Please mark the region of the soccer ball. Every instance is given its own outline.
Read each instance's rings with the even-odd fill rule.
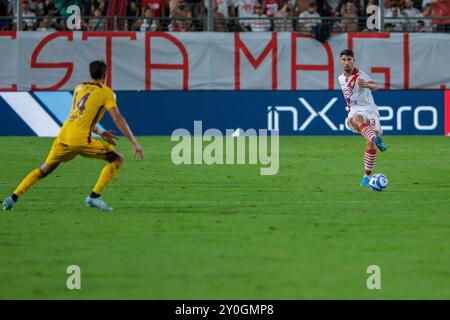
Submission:
[[[374,191],[383,191],[387,188],[388,184],[388,180],[386,176],[380,173],[376,174],[374,174],[370,179],[369,184],[370,188]]]

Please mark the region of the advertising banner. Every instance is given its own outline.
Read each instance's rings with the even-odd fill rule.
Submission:
[[[184,128],[193,131],[194,121],[202,121],[203,129],[216,128],[224,132],[228,129],[246,128],[277,130],[283,135],[348,135],[353,134],[346,128],[345,121],[347,114],[341,91],[333,91],[189,91],[140,91],[116,91],[119,109],[126,118],[137,135],[170,135],[175,129]],[[385,135],[439,135],[448,134],[450,130],[449,112],[450,108],[450,91],[434,90],[410,90],[406,91],[382,91],[374,92],[374,98],[379,107],[382,128]],[[0,135],[23,135],[56,136],[68,115],[72,102],[72,93],[65,91],[53,92],[0,92],[0,116],[4,122],[0,130]],[[113,127],[110,117],[106,115],[99,125],[107,128]]]

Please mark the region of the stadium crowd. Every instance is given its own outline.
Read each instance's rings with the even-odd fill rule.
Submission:
[[[97,31],[113,30],[150,31],[202,31],[207,29],[208,0],[28,0],[22,0],[22,30],[52,31],[67,30],[66,20],[69,15],[67,11],[68,3],[80,6],[82,18],[78,27],[82,30]],[[346,32],[367,31],[366,22],[370,14],[366,13],[368,5],[378,5],[378,0],[213,0],[214,30],[219,32],[236,31],[293,31],[307,33],[314,33],[321,29],[325,29],[329,32]],[[450,15],[450,0],[385,0],[385,32],[428,32],[437,31],[450,32],[450,20],[436,20],[431,17]],[[14,30],[16,26],[14,17],[16,17],[17,0],[0,0],[0,30]],[[115,5],[122,6],[121,14],[108,10],[112,1]]]

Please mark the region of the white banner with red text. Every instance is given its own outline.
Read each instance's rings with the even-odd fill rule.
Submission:
[[[107,84],[116,90],[327,90],[340,89],[337,78],[342,71],[339,65],[339,54],[341,50],[349,48],[354,50],[358,68],[370,74],[380,87],[387,89],[441,89],[450,87],[450,34],[388,33],[351,33],[332,36],[328,41],[320,42],[310,36],[287,32],[279,33],[203,33],[77,32],[57,32],[53,33],[2,31],[0,35],[0,91],[33,90],[72,90],[76,84],[90,80],[88,66],[91,60],[101,59],[108,63]]]

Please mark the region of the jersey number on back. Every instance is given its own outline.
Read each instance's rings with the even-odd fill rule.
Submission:
[[[86,104],[89,97],[91,93],[86,93],[88,94],[83,95],[80,99],[76,105],[76,107],[79,111],[79,115],[81,116],[86,108]],[[76,96],[75,99],[76,101]]]

